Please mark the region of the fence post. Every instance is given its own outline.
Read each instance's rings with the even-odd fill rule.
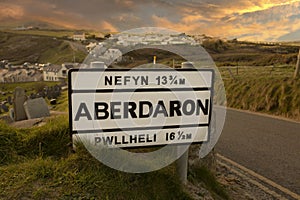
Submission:
[[[299,77],[299,73],[300,69],[299,70],[300,66],[300,48],[299,50],[299,54],[298,54],[296,66],[294,74],[294,78],[295,78]]]

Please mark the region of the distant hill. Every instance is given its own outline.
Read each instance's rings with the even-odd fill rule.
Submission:
[[[234,66],[238,65],[257,66],[282,65],[295,65],[300,46],[299,43],[262,43],[248,42],[233,40],[225,41],[218,39],[216,40],[210,40],[204,41],[202,46],[206,49],[218,66]]]
[[[39,21],[35,20],[36,21],[25,20],[7,19],[5,20],[1,20],[0,23],[0,29],[13,29],[15,28],[24,26],[25,27],[36,27],[42,29],[63,29],[64,27],[59,26],[55,24],[53,24],[46,22]]]
[[[76,62],[82,62],[87,54],[84,50],[84,46],[80,44],[73,45],[73,41],[68,41],[63,38],[57,38],[52,36],[30,35],[4,32],[0,32],[0,60],[9,60],[9,62],[16,64],[20,64],[25,62],[36,63],[53,63],[60,64],[64,62],[72,62],[75,56]]]

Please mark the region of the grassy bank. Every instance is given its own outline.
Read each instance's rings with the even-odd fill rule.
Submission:
[[[83,146],[78,146],[75,153],[71,151],[70,144],[70,140],[67,116],[60,116],[48,120],[45,126],[26,129],[18,129],[12,128],[1,122],[0,125],[0,199],[119,199],[192,199],[189,193],[180,183],[177,177],[174,164],[154,172],[143,174],[131,174],[117,171],[102,164],[88,153]],[[228,199],[224,190],[220,188],[212,175],[201,177],[203,173],[203,169],[194,168],[190,173],[192,181],[198,183],[202,181],[207,188],[212,193],[219,199]]]
[[[240,70],[238,75],[235,69],[231,69],[233,76],[232,78],[226,69],[220,69],[224,79],[226,90],[227,100],[227,104],[229,107],[257,112],[261,112],[284,117],[296,120],[300,120],[300,79],[295,80],[291,78],[294,70],[292,66],[288,67],[267,68],[269,67],[255,68],[251,67]]]

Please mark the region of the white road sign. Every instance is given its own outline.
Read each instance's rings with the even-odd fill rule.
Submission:
[[[209,69],[135,69],[74,69],[69,72],[69,110],[70,128],[73,139],[87,139],[94,145],[98,145],[112,147],[132,147],[155,146],[173,144],[196,143],[209,140],[209,129],[212,107],[213,83],[214,71]]]

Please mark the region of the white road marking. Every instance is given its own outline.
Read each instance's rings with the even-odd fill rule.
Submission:
[[[298,200],[300,200],[300,195],[299,195],[280,185],[261,175],[239,164],[217,153],[217,157],[226,162],[234,166],[256,178],[268,184],[273,187],[290,196]],[[277,193],[267,188],[260,183],[252,179],[250,179],[246,176],[235,170],[231,168],[232,171],[240,176],[249,180],[250,182],[264,190],[266,192],[272,195],[277,198],[282,199],[286,199]],[[224,163],[219,161],[220,164],[224,166],[224,165],[230,168],[229,166]]]

